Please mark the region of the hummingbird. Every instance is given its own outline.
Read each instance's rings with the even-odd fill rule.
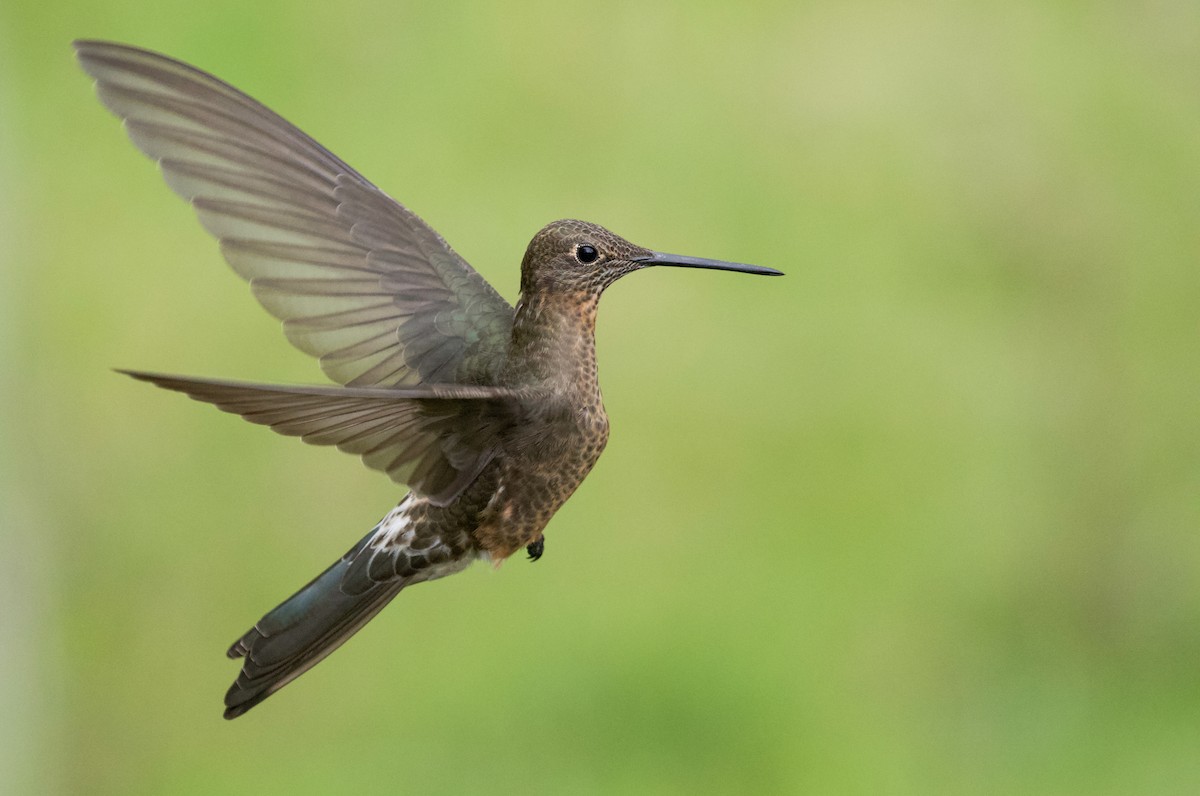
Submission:
[[[633,244],[594,222],[557,220],[534,234],[521,262],[520,299],[513,308],[426,223],[288,121],[225,82],[176,59],[122,44],[80,39],[73,44],[81,67],[94,79],[99,100],[121,120],[134,145],[157,162],[170,188],[188,200],[230,264],[296,347],[313,356],[336,386],[281,386],[125,370],[127,376],[181,393],[308,443],[338,447],[410,490],[383,519],[331,566],[259,620],[226,653],[243,667],[224,697],[225,719],[238,717],[314,666],[361,628],[406,587],[457,573],[478,559],[498,565],[523,548],[533,562],[543,555],[545,526],[595,465],[609,438],[609,424],[598,384],[594,333],[598,300],[605,289],[624,275],[650,267],[673,266],[781,276],[772,268],[658,252]]]

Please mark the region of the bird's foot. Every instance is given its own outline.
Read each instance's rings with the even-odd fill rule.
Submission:
[[[543,555],[544,549],[544,536],[539,536],[537,539],[526,547],[528,558],[531,562],[536,561]]]

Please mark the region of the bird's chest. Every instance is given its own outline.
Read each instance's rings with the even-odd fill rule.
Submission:
[[[499,483],[476,534],[479,543],[497,562],[537,540],[553,515],[573,493],[598,460],[608,439],[609,427],[602,405],[598,401],[576,410],[536,443],[506,456],[500,466]]]

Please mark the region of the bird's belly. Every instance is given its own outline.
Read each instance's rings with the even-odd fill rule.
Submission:
[[[534,446],[518,455],[507,456],[501,464],[498,487],[484,514],[475,534],[478,545],[497,563],[537,540],[553,515],[573,493],[599,459],[608,439],[608,419],[601,413],[596,417],[583,417],[581,423],[564,439],[560,437],[553,446],[543,444]]]

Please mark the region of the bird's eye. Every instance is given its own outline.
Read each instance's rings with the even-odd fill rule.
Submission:
[[[576,247],[575,254],[576,258],[580,263],[587,264],[593,263],[598,259],[599,255],[598,251],[593,247],[589,245],[581,245]]]

